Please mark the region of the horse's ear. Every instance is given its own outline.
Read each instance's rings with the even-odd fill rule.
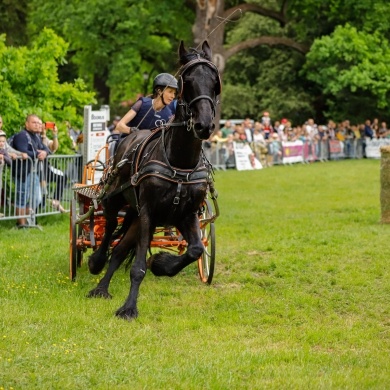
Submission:
[[[205,54],[205,58],[210,61],[212,61],[212,52],[210,47],[207,41],[206,40],[203,42],[202,49]]]
[[[180,58],[187,53],[187,51],[184,46],[184,42],[182,40],[179,47],[179,58]]]

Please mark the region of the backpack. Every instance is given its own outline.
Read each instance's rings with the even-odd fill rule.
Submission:
[[[8,145],[13,148],[14,148],[13,143],[15,134],[14,134],[8,138],[7,141]]]
[[[13,148],[15,149],[14,144],[14,139],[15,135],[20,133],[21,132],[14,134],[10,136],[7,140],[8,145]],[[32,140],[30,135],[26,130],[26,134],[27,138],[29,144],[32,145],[33,149],[34,149],[32,142]]]

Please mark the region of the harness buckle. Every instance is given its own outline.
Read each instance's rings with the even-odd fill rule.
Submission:
[[[136,186],[138,179],[139,173],[134,174],[131,178],[131,184],[134,186]]]

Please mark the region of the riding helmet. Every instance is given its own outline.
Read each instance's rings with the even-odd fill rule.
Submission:
[[[163,87],[161,88],[169,87],[173,88],[178,89],[178,84],[176,78],[171,75],[172,74],[166,73],[162,73],[158,75],[154,78],[153,85],[153,91],[155,91],[157,87]]]

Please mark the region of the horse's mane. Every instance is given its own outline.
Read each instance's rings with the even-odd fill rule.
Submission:
[[[206,55],[204,51],[202,50],[198,50],[195,48],[190,48],[188,52],[180,57],[179,61],[180,65],[184,65],[189,62],[199,57],[205,58]]]

